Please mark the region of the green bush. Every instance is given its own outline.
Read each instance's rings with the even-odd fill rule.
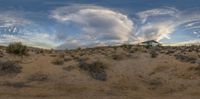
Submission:
[[[9,45],[6,49],[7,52],[10,53],[18,55],[23,55],[27,54],[27,47],[21,44],[23,43],[20,42],[15,42],[17,43],[13,43],[9,44]]]

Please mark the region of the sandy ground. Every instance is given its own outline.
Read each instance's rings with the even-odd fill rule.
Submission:
[[[200,71],[190,69],[198,66],[198,63],[183,62],[176,59],[173,55],[169,55],[160,53],[156,58],[152,58],[148,52],[139,52],[130,53],[120,48],[119,48],[113,52],[118,53],[123,57],[121,59],[117,60],[112,59],[111,55],[114,49],[106,48],[106,50],[92,52],[89,54],[85,52],[82,56],[76,52],[69,54],[71,52],[66,53],[62,52],[47,53],[43,53],[37,54],[33,52],[29,52],[29,55],[22,57],[5,53],[1,60],[9,60],[17,62],[18,64],[22,66],[22,72],[15,75],[8,75],[0,76],[0,99],[179,99],[200,99]],[[107,74],[107,81],[102,81],[94,79],[85,71],[79,68],[79,62],[73,58],[70,60],[66,61],[61,65],[56,65],[51,62],[56,59],[62,55],[71,57],[72,54],[78,57],[86,58],[91,61],[96,60],[104,62],[107,66],[106,72]],[[30,80],[30,76],[38,73],[48,75],[48,78],[42,81],[36,81]],[[123,56],[127,54],[130,56]]]

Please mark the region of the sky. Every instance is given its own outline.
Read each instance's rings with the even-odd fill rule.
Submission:
[[[29,46],[52,49],[69,49],[81,47],[89,47],[125,44],[135,44],[149,40],[155,40],[160,42],[163,44],[171,44],[171,45],[191,43],[200,43],[200,0],[0,0],[0,45],[7,45],[13,42],[21,42]]]

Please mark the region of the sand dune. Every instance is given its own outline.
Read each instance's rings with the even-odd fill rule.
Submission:
[[[1,54],[0,75],[0,98],[3,99],[178,99],[176,98],[185,99],[199,99],[200,95],[200,75],[199,50],[200,46],[180,47],[155,47],[133,46],[119,46],[115,47],[103,47],[93,48],[62,51],[45,50],[29,48],[28,55],[22,56],[6,53],[5,48],[0,50]],[[22,67],[19,68],[20,72],[14,72],[17,68],[13,69],[13,67],[2,68],[2,64],[7,61],[12,62],[16,65]]]

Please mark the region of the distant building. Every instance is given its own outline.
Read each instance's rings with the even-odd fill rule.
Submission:
[[[154,40],[151,40],[143,42],[142,41],[141,45],[152,46],[158,46],[162,45],[158,42]]]

